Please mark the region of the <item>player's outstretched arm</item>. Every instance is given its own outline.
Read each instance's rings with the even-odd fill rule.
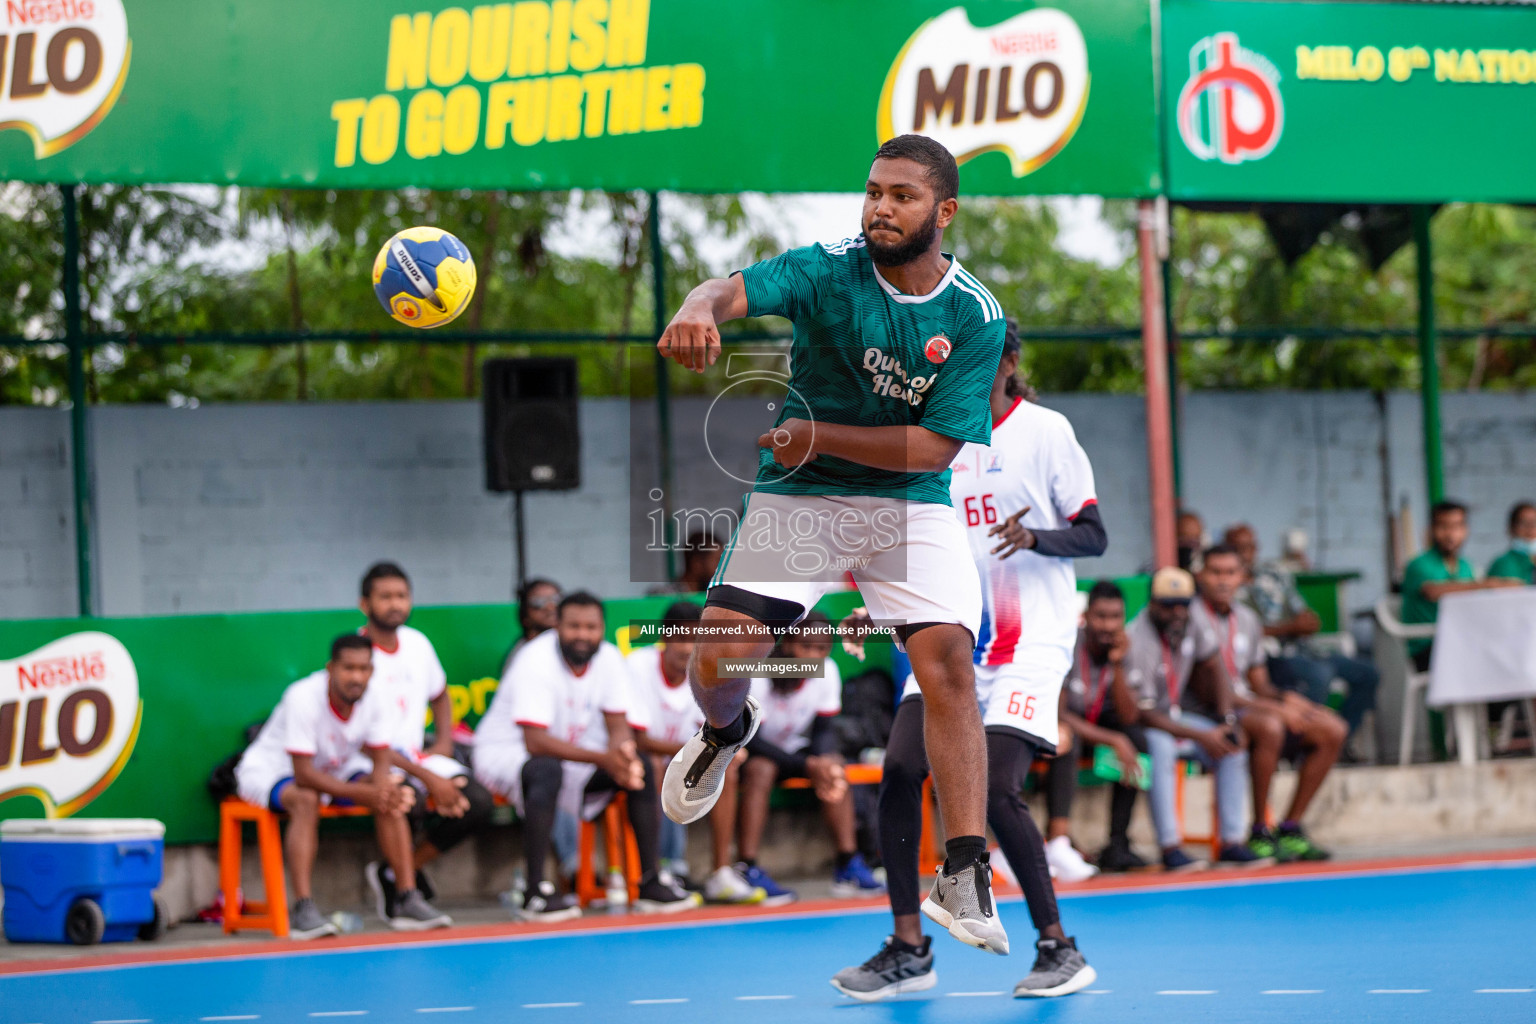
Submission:
[[[722,349],[718,324],[747,316],[748,306],[744,278],[737,274],[725,279],[713,279],[703,282],[691,291],[665,330],[657,345],[661,354],[699,373],[716,362]]]

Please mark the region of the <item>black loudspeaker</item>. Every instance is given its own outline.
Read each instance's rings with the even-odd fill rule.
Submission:
[[[489,359],[483,365],[482,387],[484,418],[483,435],[487,489],[493,491],[566,490],[580,487],[580,457],[577,367],[575,359],[560,357]]]

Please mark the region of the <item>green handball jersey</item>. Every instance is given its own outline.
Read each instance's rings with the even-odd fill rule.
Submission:
[[[777,315],[793,321],[789,390],[775,425],[793,417],[820,423],[865,426],[919,426],[963,442],[990,443],[990,392],[999,363],[1005,323],[999,302],[951,256],[949,269],[932,292],[919,296],[903,294],[879,275],[862,236],[835,244],[800,247],[742,270],[750,317]],[[755,490],[790,495],[870,495],[949,505],[949,472],[895,472],[823,455],[797,468],[777,465],[770,450],[762,449]]]

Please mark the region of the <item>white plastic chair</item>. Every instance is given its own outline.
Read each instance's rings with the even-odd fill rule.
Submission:
[[[1403,700],[1399,755],[1399,765],[1410,764],[1413,747],[1413,734],[1420,704],[1420,695],[1427,691],[1431,673],[1415,671],[1412,658],[1407,651],[1407,644],[1409,640],[1433,638],[1435,631],[1434,624],[1409,625],[1402,623],[1398,616],[1398,599],[1390,596],[1382,596],[1375,605],[1375,616],[1380,629],[1403,646],[1403,655],[1407,668]]]

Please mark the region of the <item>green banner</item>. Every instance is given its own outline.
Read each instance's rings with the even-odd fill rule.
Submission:
[[[967,164],[961,182],[970,193],[1148,195],[1159,190],[1149,7],[1143,0],[1065,0],[1050,7],[1014,0],[896,0],[878,5],[812,0],[531,0],[463,7],[355,0],[212,3],[205,0],[6,0],[0,49],[0,178],[34,181],[181,182],[324,188],[669,189],[692,191],[856,191],[883,136],[917,130],[941,140]]]
[[[332,638],[362,625],[358,612],[336,611],[110,619],[0,621],[0,819],[43,816],[152,817],[164,821],[169,842],[211,842],[217,839],[217,810],[204,785],[211,770],[241,746],[243,729],[269,715],[286,685],[324,665]],[[519,633],[514,605],[417,608],[410,621],[433,641],[449,679],[456,719],[475,725],[494,693],[506,653]],[[605,607],[610,636],[626,651],[631,621],[659,619],[671,596],[608,602]],[[818,607],[839,619],[858,603],[857,592],[827,596]],[[889,667],[890,646],[870,644],[868,664]],[[838,647],[832,655],[847,677],[863,669]]]
[[[1227,0],[1166,0],[1162,8],[1169,194],[1195,200],[1364,201],[1386,202],[1529,201],[1536,197],[1536,143],[1527,128],[1536,120],[1536,9],[1515,5],[1231,2]]]

